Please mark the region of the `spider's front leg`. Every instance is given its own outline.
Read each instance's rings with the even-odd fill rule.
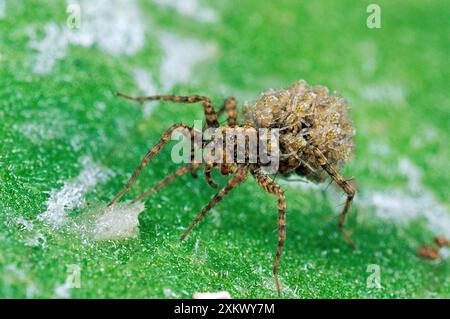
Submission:
[[[198,165],[193,165],[195,164],[191,165],[190,171],[191,175],[193,178],[197,178],[198,176],[197,171]],[[191,161],[193,161],[195,157],[195,140],[193,137],[191,140]],[[201,144],[199,147],[201,148]]]
[[[118,200],[126,193],[127,193],[136,181],[139,175],[142,170],[150,161],[154,156],[160,152],[163,147],[167,144],[170,139],[173,132],[178,129],[185,129],[192,133],[194,129],[190,127],[180,123],[179,124],[175,124],[170,127],[163,135],[157,143],[149,150],[135,170],[125,186],[122,191],[121,191],[112,199],[108,205],[109,207],[113,204]]]
[[[334,167],[329,164],[327,159],[318,148],[314,149],[314,153],[318,161],[321,166],[330,176],[340,188],[344,190],[347,195],[347,197],[344,208],[341,214],[338,225],[343,235],[348,243],[355,249],[355,246],[349,235],[344,227],[344,223],[352,202],[355,194],[355,190],[352,185],[339,174]]]
[[[196,103],[201,102],[203,106],[206,120],[207,127],[219,127],[218,116],[211,101],[208,97],[198,95],[186,96],[163,95],[159,95],[139,97],[132,97],[122,93],[116,93],[117,95],[126,99],[138,102],[153,101],[166,101],[178,103]]]
[[[192,163],[194,164],[187,164],[182,167],[178,169],[173,173],[169,175],[165,178],[152,187],[150,188],[139,196],[137,198],[133,199],[131,203],[134,203],[156,192],[162,188],[167,185],[178,177],[179,177],[190,171],[192,171],[191,172],[197,168],[201,164],[196,164]]]
[[[208,203],[196,217],[186,230],[180,239],[185,239],[194,226],[204,217],[207,212],[211,209],[227,195],[232,189],[245,180],[247,176],[247,171],[248,169],[246,165],[245,167],[241,167],[237,170],[235,175],[228,182]]]
[[[272,179],[268,176],[262,173],[260,169],[258,168],[254,170],[253,169],[252,174],[259,186],[268,193],[273,194],[277,196],[278,204],[278,243],[276,255],[273,267],[273,272],[277,291],[280,296],[281,292],[277,272],[282,251],[286,237],[286,200],[284,192],[282,188]]]

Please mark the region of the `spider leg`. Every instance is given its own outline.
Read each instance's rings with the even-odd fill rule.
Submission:
[[[242,167],[237,170],[235,175],[228,182],[208,203],[196,217],[186,230],[181,237],[182,240],[185,239],[194,226],[200,221],[205,214],[226,196],[233,188],[246,179],[247,173],[247,167]]]
[[[191,161],[192,163],[195,157],[195,140],[193,137],[191,140]],[[197,178],[198,176],[196,169],[198,168],[198,165],[192,164],[190,170],[191,175],[193,178]],[[201,148],[201,144],[199,147]]]
[[[273,273],[278,294],[279,296],[281,293],[277,271],[279,264],[280,259],[286,236],[286,201],[284,191],[275,181],[268,176],[262,173],[259,168],[251,172],[259,186],[265,191],[269,193],[277,196],[278,204],[278,244],[277,248],[276,255],[273,267]]]
[[[317,158],[319,163],[324,170],[328,173],[333,180],[347,195],[347,197],[344,208],[341,214],[338,225],[343,235],[348,243],[354,248],[356,247],[344,227],[344,223],[348,212],[355,194],[355,190],[350,183],[341,176],[332,165],[329,164],[327,159],[319,149],[315,149],[314,153]]]
[[[213,169],[214,165],[212,164],[206,164],[204,170],[205,178],[208,184],[213,188],[217,188],[218,186],[214,181],[211,174],[211,170]]]
[[[227,114],[227,122],[229,126],[236,126],[237,124],[237,106],[236,99],[233,97],[228,97],[224,102],[223,106]]]
[[[178,169],[173,173],[169,175],[155,185],[150,188],[139,196],[137,198],[133,199],[131,203],[134,203],[146,197],[159,190],[177,178],[194,169],[198,167],[201,164],[188,164]]]
[[[225,111],[225,105],[226,99],[223,104],[221,106],[217,112],[219,118]]]
[[[217,116],[218,118],[225,112],[227,112],[227,121],[228,125],[233,126],[237,125],[237,114],[236,99],[233,97],[227,97],[229,98],[225,99],[223,103],[217,112]],[[206,128],[206,124],[203,128],[204,129]]]
[[[149,162],[154,156],[160,152],[163,147],[170,139],[172,134],[176,129],[183,128],[187,129],[192,132],[192,128],[187,126],[183,124],[174,124],[166,131],[160,139],[157,144],[156,144],[149,150],[135,170],[125,186],[122,191],[117,194],[110,202],[108,205],[109,207],[122,197],[132,186],[136,181],[139,175],[142,170]]]
[[[198,174],[197,174],[196,170],[191,168],[190,171],[192,177],[194,178],[198,178]]]
[[[188,96],[161,95],[148,96],[138,97],[133,97],[126,95],[122,93],[116,93],[116,95],[124,98],[130,100],[138,102],[151,101],[168,101],[178,103],[195,103],[200,102],[203,104],[207,127],[219,127],[218,116],[211,101],[208,97],[196,95]]]

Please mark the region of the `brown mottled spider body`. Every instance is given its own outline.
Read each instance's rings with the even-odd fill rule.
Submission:
[[[335,93],[330,95],[324,86],[309,86],[302,80],[284,89],[265,91],[252,103],[244,107],[245,125],[238,124],[236,102],[233,97],[227,98],[217,113],[208,97],[200,96],[153,96],[133,98],[120,93],[118,95],[130,100],[141,102],[154,100],[182,103],[202,103],[206,120],[205,128],[218,128],[221,132],[230,131],[243,131],[258,134],[258,129],[277,129],[279,133],[278,145],[279,153],[279,165],[276,173],[284,175],[297,174],[315,182],[325,180],[328,175],[348,196],[339,221],[339,227],[347,241],[354,246],[343,225],[355,192],[352,186],[338,173],[352,153],[354,145],[353,141],[354,131],[349,116],[345,100]],[[206,205],[182,235],[183,240],[200,219],[235,187],[244,181],[249,172],[263,190],[277,197],[278,207],[278,243],[273,270],[277,291],[280,292],[277,270],[286,234],[286,199],[283,189],[264,171],[264,167],[259,158],[254,162],[249,161],[247,156],[244,162],[228,161],[215,162],[207,158],[200,163],[192,162],[180,168],[135,199],[137,201],[160,189],[178,177],[188,172],[195,176],[195,170],[203,165],[206,182],[213,187],[217,187],[211,176],[211,170],[216,168],[224,175],[233,175],[227,183]],[[112,199],[109,206],[119,199],[131,188],[143,168],[167,143],[175,130],[182,128],[191,133],[192,145],[198,143],[193,138],[196,132],[194,128],[181,124],[174,124],[163,135],[157,144],[152,147],[142,160],[123,190]],[[222,113],[226,113],[228,125],[220,126],[218,119]],[[228,151],[224,148],[219,157],[226,156]],[[235,142],[235,148],[243,147],[239,143]]]

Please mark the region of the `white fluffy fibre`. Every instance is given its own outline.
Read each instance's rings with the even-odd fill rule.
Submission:
[[[44,249],[47,247],[47,240],[45,236],[41,233],[40,232],[36,232],[31,234],[26,238],[25,237],[24,243],[26,246],[33,247],[40,247]]]
[[[17,286],[18,283],[22,285],[22,284],[26,286],[25,293],[27,298],[33,298],[38,291],[32,277],[29,274],[29,267],[21,264],[19,269],[16,263],[11,263],[9,264],[4,264],[2,268],[2,274],[0,274],[0,280],[2,280],[2,284],[6,287],[12,287]]]
[[[93,231],[93,238],[97,240],[107,240],[129,238],[134,238],[138,236],[138,228],[139,224],[138,217],[141,212],[146,208],[142,202],[138,202],[131,204],[128,202],[120,202],[109,207],[105,207],[103,212],[96,219]]]
[[[400,158],[398,165],[398,173],[407,178],[407,190],[402,190],[398,189],[383,191],[367,192],[357,199],[357,203],[365,208],[370,208],[374,209],[378,217],[385,219],[389,219],[398,223],[404,224],[418,218],[424,218],[427,222],[427,226],[437,235],[442,235],[446,237],[450,237],[450,213],[445,205],[441,204],[430,191],[423,186],[421,181],[422,173],[420,169],[407,158]]]
[[[6,0],[0,0],[0,19],[5,17],[6,15]]]
[[[135,0],[84,0],[80,1],[81,13],[81,28],[72,32],[69,37],[74,44],[85,46],[97,45],[104,51],[113,55],[128,54],[133,54],[143,47],[144,41],[145,28],[140,14],[138,6]]]
[[[16,221],[16,222],[20,227],[20,229],[27,231],[33,230],[34,226],[33,222],[24,218],[25,217],[19,216]]]
[[[153,80],[150,73],[145,70],[141,69],[134,69],[133,72],[133,77],[135,81],[135,82],[142,94],[148,95],[152,95],[157,93],[157,90],[156,85]]]
[[[362,94],[365,99],[369,101],[380,102],[386,101],[389,102],[403,102],[405,98],[405,94],[404,89],[402,86],[394,84],[384,84],[382,85],[369,86],[362,89]]]
[[[440,254],[442,259],[449,259],[450,257],[450,248],[446,247],[444,247],[440,249]]]
[[[83,0],[78,1],[80,8],[81,25],[79,29],[72,29],[65,25],[60,26],[50,21],[44,28],[45,35],[43,39],[37,39],[35,35],[31,35],[31,40],[28,45],[38,52],[36,59],[32,67],[33,71],[38,74],[48,74],[52,70],[55,63],[66,55],[68,45],[77,45],[86,47],[90,47],[96,45],[102,50],[112,55],[116,56],[122,54],[130,55],[135,53],[144,46],[145,34],[145,28],[140,15],[138,7],[135,0],[97,0],[95,1]],[[68,3],[76,3],[69,0]]]
[[[143,69],[134,69],[132,73],[135,82],[139,89],[142,95],[154,95],[158,93],[157,87],[153,80],[150,73]],[[144,116],[149,116],[152,112],[156,104],[149,102],[144,104],[143,111]]]
[[[231,299],[231,298],[230,294],[226,291],[221,291],[219,292],[209,292],[199,293],[201,292],[194,293],[193,298],[196,299]]]
[[[172,89],[174,85],[181,83],[187,83],[193,80],[195,66],[202,62],[214,56],[217,51],[217,45],[211,42],[204,43],[196,39],[188,38],[172,33],[162,31],[159,35],[159,39],[163,52],[163,59],[160,66],[159,78],[162,85],[161,91],[168,92]],[[135,82],[142,94],[147,95],[157,94],[159,90],[151,74],[145,70],[137,68],[133,70],[132,74]],[[154,103],[149,102],[145,104],[143,110],[144,116],[150,115],[154,108]]]
[[[210,23],[217,22],[218,18],[216,11],[202,4],[197,0],[154,0],[155,3],[162,7],[169,8],[176,10],[178,14],[188,17],[192,18],[200,22]]]
[[[192,80],[193,68],[199,63],[214,56],[217,51],[217,46],[213,43],[209,42],[205,43],[195,39],[186,38],[172,33],[163,32],[159,36],[160,41],[164,54],[160,72],[161,82],[165,91],[169,91],[175,84],[188,82]]]
[[[21,133],[34,144],[40,144],[44,140],[50,140],[62,135],[62,130],[60,130],[58,126],[54,125],[52,126],[48,126],[43,123],[26,123],[22,124],[14,124],[13,129]]]
[[[405,158],[401,158],[399,161],[398,166],[398,172],[402,175],[406,177],[408,181],[408,189],[412,192],[420,192],[423,187],[421,183],[422,173],[420,169],[412,163],[409,159]]]
[[[70,291],[70,287],[68,283],[64,283],[60,285],[59,285],[54,288],[54,294],[56,298],[61,299],[69,299],[71,296]]]
[[[58,227],[64,224],[67,218],[66,211],[82,207],[84,204],[84,198],[85,194],[94,188],[99,183],[104,183],[113,175],[111,171],[105,168],[101,167],[94,163],[90,157],[84,157],[82,161],[83,168],[80,174],[75,178],[69,181],[64,181],[64,186],[60,189],[52,189],[50,192],[50,196],[46,202],[47,210],[39,215],[37,218],[54,227]]]
[[[304,190],[313,190],[317,191],[325,189],[328,185],[324,183],[316,183],[309,181],[304,178],[298,176],[294,176],[292,175],[285,178],[281,178],[276,181],[282,186]]]
[[[28,46],[38,51],[32,66],[33,72],[37,74],[49,74],[53,69],[57,61],[65,58],[69,45],[77,45],[86,47],[97,46],[105,52],[114,56],[123,54],[130,55],[139,51],[145,45],[145,25],[141,16],[135,0],[99,0],[95,1],[79,0],[80,9],[81,25],[79,29],[72,29],[65,25],[61,26],[53,22],[47,23],[44,28],[44,38],[38,38],[35,34],[31,34]],[[163,59],[160,69],[160,79],[163,91],[170,91],[174,85],[192,81],[193,70],[196,65],[205,60],[214,56],[217,51],[217,44],[210,42],[204,42],[167,32],[160,32],[159,39],[163,53]],[[195,17],[205,20],[210,20],[215,16],[213,11],[202,6],[195,0],[185,1],[172,1],[159,1],[162,6],[175,7],[180,14],[186,15],[195,14]],[[150,75],[141,70],[134,70],[133,75],[141,90],[148,94],[152,91],[156,92],[156,88]],[[149,106],[145,108],[145,113],[150,113],[153,108]]]
[[[45,25],[44,29],[45,37],[39,41],[35,35],[31,35],[31,40],[28,45],[29,47],[34,49],[38,52],[32,67],[33,72],[39,74],[47,74],[52,70],[56,62],[61,59],[66,55],[66,48],[68,45],[68,40],[62,29],[60,29],[58,25],[52,22]]]

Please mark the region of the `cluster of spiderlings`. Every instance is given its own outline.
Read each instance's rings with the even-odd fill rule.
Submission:
[[[296,157],[304,166],[309,168],[309,173],[303,174],[312,179],[324,179],[320,167],[311,151],[311,147],[317,147],[336,169],[340,169],[349,158],[353,151],[354,145],[354,129],[348,114],[348,109],[345,99],[336,93],[330,95],[327,88],[322,86],[309,86],[303,79],[286,88],[276,90],[270,89],[264,92],[252,104],[244,106],[244,117],[247,123],[257,128],[280,128],[280,150],[283,157],[292,157],[292,162]],[[314,173],[317,168],[318,174]]]

